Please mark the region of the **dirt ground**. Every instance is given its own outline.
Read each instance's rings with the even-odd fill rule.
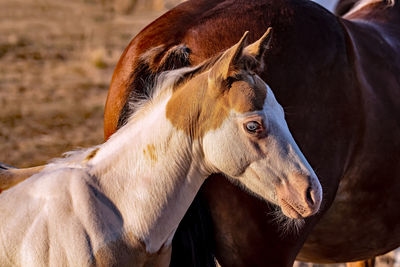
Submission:
[[[0,161],[19,167],[24,167],[45,163],[48,159],[59,156],[64,152],[79,147],[88,147],[102,142],[103,136],[103,108],[113,70],[123,50],[134,35],[161,13],[157,12],[139,12],[127,15],[115,12],[112,5],[106,5],[103,1],[83,0],[58,1],[54,0],[1,0],[0,5],[0,154]]]
[[[60,156],[64,152],[80,147],[86,147],[101,143],[103,139],[103,110],[108,88],[114,67],[122,52],[132,37],[151,21],[161,14],[160,0],[156,1],[158,11],[150,11],[145,8],[133,12],[129,0],[73,0],[66,1],[47,0],[0,0],[0,161],[19,167],[26,167],[45,163],[49,159]],[[393,256],[388,256],[379,260],[378,266],[394,266]],[[115,1],[126,9],[115,8]],[[177,1],[169,0],[167,8]],[[297,262],[298,266],[309,266]],[[145,0],[137,0],[148,5]],[[313,265],[320,267],[329,265]]]

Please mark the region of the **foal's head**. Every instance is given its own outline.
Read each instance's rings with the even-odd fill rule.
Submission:
[[[204,158],[204,165],[211,172],[224,174],[243,185],[254,194],[280,206],[284,214],[292,218],[300,218],[312,215],[317,212],[320,206],[322,195],[321,186],[315,174],[296,144],[289,130],[284,117],[284,111],[275,98],[270,88],[253,71],[262,68],[264,52],[267,48],[270,37],[270,29],[262,38],[253,44],[246,46],[247,32],[238,43],[226,51],[216,60],[212,63],[208,70],[203,72],[174,89],[173,94],[167,105],[166,115],[174,127],[183,132],[201,147],[201,153]]]

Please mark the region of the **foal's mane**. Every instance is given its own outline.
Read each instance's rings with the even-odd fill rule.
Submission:
[[[155,62],[155,58],[160,57],[159,53],[162,48],[158,47],[152,49],[142,55],[138,60],[136,67],[131,75],[131,81],[129,87],[129,94],[126,103],[121,112],[118,123],[118,129],[126,124],[129,119],[132,118],[135,113],[140,110],[159,94],[159,93],[169,89],[175,89],[196,76],[210,69],[222,56],[223,52],[219,53],[196,66],[192,66],[189,57],[190,49],[183,45],[172,47],[168,50],[159,62]],[[255,66],[259,66],[256,59],[252,56],[245,53],[242,57],[240,63],[242,69],[250,69],[255,70]]]
[[[124,106],[121,111],[117,127],[119,128],[126,124],[129,118],[140,109],[150,100],[161,91],[169,87],[175,87],[192,78],[196,75],[207,70],[218,60],[221,55],[213,57],[194,67],[191,64],[189,56],[191,50],[184,45],[180,45],[169,48],[166,52],[164,46],[159,46],[151,49],[137,58],[133,71],[130,76],[128,88],[128,95]]]
[[[169,89],[174,89],[180,86],[189,80],[202,73],[210,69],[221,56],[220,54],[205,61],[199,65],[192,67],[185,67],[177,69],[169,70],[164,71],[155,75],[154,81],[148,82],[146,88],[144,88],[144,92],[138,94],[134,94],[134,99],[131,95],[127,102],[129,105],[130,114],[129,118],[135,115],[136,112],[140,110],[160,93]]]

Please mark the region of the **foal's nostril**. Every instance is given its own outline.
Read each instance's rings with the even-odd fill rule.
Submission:
[[[307,202],[311,205],[314,205],[314,200],[311,193],[312,189],[311,187],[308,187],[306,193],[306,198]]]

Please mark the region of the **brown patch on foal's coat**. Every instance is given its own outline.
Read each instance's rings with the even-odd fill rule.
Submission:
[[[158,158],[157,159],[156,149],[154,144],[148,144],[146,147],[146,149],[143,149],[143,153],[145,157],[149,159],[149,160],[153,162],[157,162]]]
[[[95,148],[97,149],[92,150],[86,157],[84,160],[84,162],[87,162],[94,158],[97,153],[99,150],[99,148]]]
[[[243,55],[244,46],[247,38],[247,33],[245,33],[241,40],[235,45],[226,51],[210,70],[199,75],[189,81],[181,87],[176,88],[166,108],[166,116],[176,128],[183,130],[187,135],[193,138],[203,137],[208,131],[218,129],[229,115],[232,109],[239,113],[244,113],[257,110],[262,110],[267,92],[265,84],[251,71],[247,65],[256,59],[248,55]],[[253,50],[262,53],[265,51],[253,48]]]

